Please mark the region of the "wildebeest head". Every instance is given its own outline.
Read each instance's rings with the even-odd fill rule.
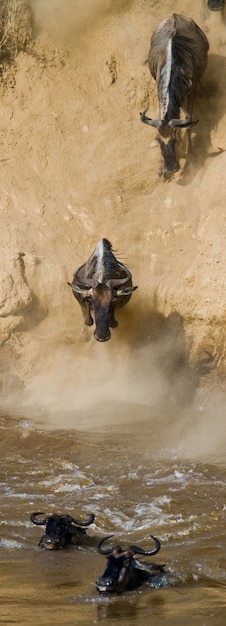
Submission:
[[[36,517],[45,514],[42,512],[38,511],[31,514],[30,518],[33,523],[37,525],[45,525],[46,529],[38,545],[47,549],[56,549],[68,547],[70,545],[75,544],[79,544],[82,537],[86,532],[84,528],[90,525],[94,520],[94,514],[91,514],[87,521],[79,521],[67,514],[63,515],[54,514],[45,517],[41,519]]]
[[[130,299],[133,291],[138,287],[132,287],[132,277],[127,267],[117,260],[112,251],[112,244],[104,237],[96,246],[94,251],[88,261],[80,266],[74,273],[73,282],[68,284],[72,289],[74,295],[80,304],[83,312],[84,320],[86,325],[92,326],[94,317],[96,327],[94,332],[94,336],[97,341],[102,342],[109,340],[111,336],[110,327],[115,328],[118,324],[114,316],[114,311],[115,307],[123,307]]]
[[[158,134],[156,138],[160,146],[162,160],[159,175],[169,179],[179,168],[179,164],[177,150],[177,130],[180,128],[189,129],[193,126],[198,123],[198,120],[192,121],[190,114],[186,112],[186,119],[170,119],[169,121],[163,120],[154,120],[146,116],[147,108],[144,112],[140,113],[140,118],[142,122],[157,128]]]
[[[136,287],[128,286],[124,284],[128,282],[128,276],[124,279],[110,280],[105,284],[98,283],[97,281],[90,281],[90,287],[87,283],[81,286],[77,284],[69,283],[74,293],[79,294],[82,299],[82,303],[87,303],[93,310],[96,327],[94,332],[94,336],[97,341],[102,342],[109,340],[111,337],[110,327],[115,327],[119,324],[114,318],[114,307],[119,299],[121,300],[125,299],[125,303],[129,300]]]
[[[115,592],[119,593],[136,588],[149,578],[150,572],[138,561],[134,557],[135,554],[148,555],[153,555],[157,554],[161,547],[158,539],[151,535],[151,536],[155,542],[155,548],[152,550],[144,550],[137,546],[131,545],[125,551],[118,545],[117,545],[110,549],[102,550],[102,543],[113,536],[111,535],[104,538],[100,539],[97,545],[97,549],[100,554],[104,554],[107,558],[107,565],[103,575],[96,580],[96,588],[101,593],[110,593]]]

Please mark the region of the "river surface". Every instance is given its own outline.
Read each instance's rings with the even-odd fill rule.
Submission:
[[[165,409],[157,410],[134,405],[116,405],[95,407],[93,411],[56,415],[49,420],[47,415],[33,415],[19,411],[17,416],[1,415],[1,483],[0,592],[0,624],[52,625],[99,624],[138,626],[149,624],[156,626],[225,626],[226,598],[226,550],[225,531],[226,497],[225,493],[226,463],[224,452],[218,454],[218,443],[214,437],[217,421],[209,433],[209,440],[212,445],[212,455],[204,444],[204,452],[199,455],[194,443],[198,438],[200,451],[202,427],[194,428],[200,421],[200,410],[196,415],[189,410],[178,412]],[[46,551],[37,546],[44,528],[30,523],[31,511],[43,510],[46,514],[67,512],[80,519],[87,518],[90,512],[95,512],[95,521],[87,531],[94,539],[106,534],[114,534],[116,542],[124,546],[135,543],[147,548],[152,547],[150,532],[161,540],[161,552],[154,558],[156,562],[165,563],[175,582],[171,588],[153,589],[146,586],[139,590],[109,597],[99,595],[95,587],[95,579],[104,572],[105,557],[97,553],[95,548]],[[180,431],[174,428],[179,421]],[[206,418],[202,415],[202,425]]]

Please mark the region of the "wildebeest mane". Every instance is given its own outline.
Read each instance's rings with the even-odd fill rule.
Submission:
[[[168,88],[169,94],[169,102],[167,114],[165,119],[168,121],[174,118],[179,118],[179,110],[188,94],[192,89],[193,85],[192,80],[192,58],[194,54],[194,43],[192,38],[176,34],[173,38],[172,43],[172,63],[170,79]]]
[[[99,256],[99,250],[95,249],[94,252],[90,258],[87,263],[87,277],[96,275],[95,276],[100,283],[105,283],[109,280],[113,278],[115,279],[119,278],[126,278],[127,274],[122,265],[118,261],[114,255],[112,250],[112,246],[109,240],[103,237],[102,244],[102,257]]]

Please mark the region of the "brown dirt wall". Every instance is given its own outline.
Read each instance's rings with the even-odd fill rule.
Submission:
[[[226,365],[225,299],[226,235],[225,223],[226,217],[226,16],[208,12],[205,2],[134,0],[32,0],[33,43],[16,57],[15,63],[4,69],[0,85],[0,239],[0,321],[1,367],[3,386],[32,385],[40,371],[53,395],[68,374],[71,381],[83,362],[83,383],[87,361],[102,369],[104,357],[108,363],[120,357],[126,361],[140,348],[145,373],[149,365],[142,352],[148,345],[149,354],[154,354],[160,368],[166,364],[170,354],[170,368],[182,353],[189,366],[208,354],[212,355],[214,368],[223,377]],[[158,116],[156,87],[146,63],[151,33],[160,20],[174,11],[191,17],[203,28],[210,42],[209,61],[195,105],[194,115],[200,119],[193,132],[194,159],[188,168],[181,157],[179,172],[167,183],[158,177],[159,151],[154,130],[140,123],[139,112],[148,106],[152,117]],[[81,312],[67,285],[76,267],[87,259],[98,240],[103,237],[109,238],[118,257],[133,273],[133,283],[139,286],[128,306],[118,314],[119,327],[112,331],[112,340],[104,346],[96,344],[90,329],[84,330]]]

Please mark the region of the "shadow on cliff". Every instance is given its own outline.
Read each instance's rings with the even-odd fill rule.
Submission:
[[[183,318],[176,310],[167,316],[155,310],[148,310],[146,309],[138,320],[131,319],[128,324],[127,329],[130,325],[130,340],[132,337],[132,350],[135,354],[140,355],[141,350],[145,350],[145,371],[142,367],[142,375],[147,376],[148,360],[148,353],[150,356],[150,370],[154,368],[162,374],[167,383],[167,402],[181,406],[186,406],[192,402],[196,392],[200,385],[201,378],[209,374],[214,366],[214,357],[204,350],[202,358],[193,362],[190,355],[192,347],[186,336],[184,326]],[[138,364],[140,361],[140,356],[138,357]]]
[[[32,302],[28,308],[23,312],[23,319],[18,330],[23,331],[30,331],[40,324],[48,315],[48,310],[43,307],[40,303],[38,298],[33,291],[32,296]]]
[[[192,151],[190,155],[187,159],[178,181],[180,185],[185,185],[189,183],[191,179],[204,165],[207,159],[214,158],[220,155],[225,150],[220,146],[213,147],[211,139],[211,134],[218,126],[225,112],[226,86],[225,80],[226,70],[226,58],[216,54],[210,54],[209,56],[207,69],[202,81],[199,92],[196,97],[193,114],[193,120],[198,119],[199,121],[197,125],[192,132]]]

